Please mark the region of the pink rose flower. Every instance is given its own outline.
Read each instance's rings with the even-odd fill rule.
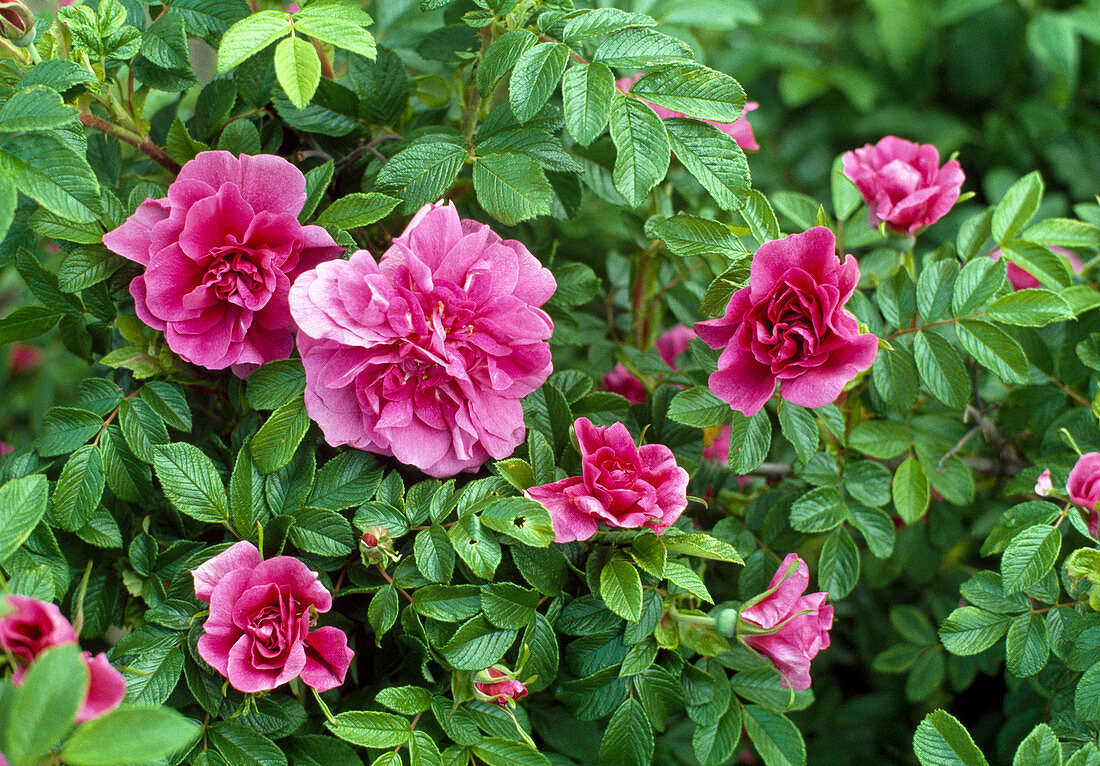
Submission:
[[[77,635],[56,605],[21,595],[10,595],[3,598],[2,607],[9,610],[0,617],[0,647],[15,659],[16,666],[12,679],[16,686],[22,685],[28,669],[42,652],[58,646],[77,644]],[[85,650],[82,656],[89,673],[89,687],[83,703],[77,714],[76,722],[81,723],[98,717],[118,707],[125,695],[126,683],[120,672],[111,665],[103,653],[94,656]]]
[[[548,342],[554,324],[540,308],[556,291],[555,279],[519,241],[501,239],[485,224],[461,219],[453,204],[424,206],[377,263],[369,252],[359,251],[348,260],[330,261],[300,276],[290,292],[290,307],[299,328],[298,345],[306,371],[305,404],[311,418],[321,427],[327,442],[391,456],[438,478],[465,471],[475,471],[490,458],[505,459],[525,437],[521,398],[538,388],[553,370]]]
[[[748,102],[744,106],[742,116],[732,123],[723,123],[707,120],[702,121],[714,126],[732,138],[743,151],[756,151],[760,148],[754,136],[753,129],[747,118],[747,113],[759,108],[759,102]],[[653,104],[643,99],[639,99],[651,107],[660,119],[666,119],[672,117],[687,117],[685,114]],[[643,75],[640,73],[632,76],[616,80],[616,86],[622,93],[629,93],[631,86]]]
[[[871,366],[877,353],[878,338],[871,334],[859,334],[857,321],[844,307],[859,281],[859,268],[853,256],[847,255],[842,263],[836,258],[834,234],[822,226],[763,244],[753,257],[749,285],[734,293],[722,318],[697,323],[694,330],[711,348],[724,349],[708,382],[714,394],[748,417],[756,413],[772,395],[778,380],[782,399],[809,408],[830,404],[857,374]]]
[[[1067,489],[1071,501],[1089,513],[1089,520],[1088,527],[1091,535],[1095,538],[1100,530],[1100,516],[1097,506],[1100,501],[1100,452],[1090,452],[1081,456],[1078,460],[1068,476]]]
[[[1013,290],[1029,289],[1042,287],[1041,282],[1033,275],[1011,261],[1006,261],[1006,276]],[[1081,259],[1077,254],[1059,247],[1051,246],[1050,250],[1064,257],[1069,261],[1074,273],[1080,274],[1084,265]],[[989,256],[995,260],[1000,260],[1002,256],[1001,249],[996,249]]]
[[[875,144],[844,153],[842,160],[844,173],[857,187],[868,206],[870,224],[873,228],[884,222],[892,231],[912,236],[944,217],[957,200],[965,177],[958,160],[950,160],[940,168],[938,151],[930,144],[923,145],[888,135]]]
[[[212,370],[230,367],[242,378],[261,364],[291,356],[294,327],[287,300],[290,287],[297,275],[321,262],[342,256],[343,250],[321,226],[301,226],[296,218],[306,200],[304,175],[281,156],[265,155],[235,157],[226,151],[201,152],[183,167],[165,198],[145,200],[123,225],[103,237],[104,244],[112,251],[146,268],[130,285],[138,317],[149,326],[164,332],[169,348],[186,361]]]
[[[601,386],[604,390],[622,395],[633,404],[645,402],[648,398],[643,383],[629,372],[623,364],[617,363],[615,367],[603,377]],[[655,342],[655,347],[662,360],[675,372],[678,368],[675,362],[678,356],[689,348],[689,340],[695,336],[695,331],[680,323],[661,334]]]
[[[1043,497],[1048,497],[1053,488],[1051,473],[1049,469],[1045,469],[1038,477],[1034,490],[1036,494]]]
[[[474,687],[479,696],[484,701],[492,702],[504,707],[523,697],[527,696],[528,691],[525,685],[517,680],[505,677],[509,675],[495,667],[490,667],[475,676]],[[493,679],[504,679],[498,681]]]
[[[331,596],[315,574],[294,557],[281,556],[263,561],[257,547],[243,540],[192,571],[196,597],[210,604],[210,611],[197,645],[200,656],[227,679],[235,689],[248,693],[273,689],[295,678],[320,691],[326,691],[342,684],[354,654],[348,647],[345,633],[336,627],[311,628],[312,613],[325,613],[331,608]]]
[[[12,375],[19,375],[32,372],[40,366],[44,357],[42,350],[36,346],[14,342],[11,347],[11,353],[9,361],[9,369]]]
[[[705,446],[702,454],[703,458],[709,460],[725,464],[728,460],[731,434],[731,426],[727,424],[721,427],[710,442]]]
[[[624,425],[618,422],[609,427],[597,427],[584,417],[575,420],[574,427],[582,460],[582,475],[525,490],[526,496],[543,504],[551,513],[557,543],[589,539],[598,532],[600,521],[612,528],[639,528],[645,526],[659,533],[674,523],[687,506],[686,490],[689,478],[687,472],[676,464],[672,451],[666,445],[650,444],[638,447]]]
[[[782,675],[781,686],[797,690],[805,690],[811,687],[810,666],[811,660],[830,643],[829,632],[833,621],[833,607],[825,604],[827,594],[822,592],[803,595],[809,583],[809,571],[805,562],[792,553],[785,558],[770,583],[768,596],[740,612],[740,620],[756,627],[776,632],[763,635],[739,635],[741,641],[767,657]]]

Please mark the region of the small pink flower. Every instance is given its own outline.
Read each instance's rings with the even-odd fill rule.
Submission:
[[[873,363],[879,340],[872,334],[859,334],[858,322],[844,307],[859,281],[859,268],[853,256],[847,255],[843,263],[836,257],[834,234],[824,226],[763,244],[752,259],[749,285],[734,293],[722,318],[696,323],[695,332],[712,348],[722,350],[717,369],[708,380],[714,394],[748,417],[760,410],[772,395],[778,381],[782,398],[796,405],[813,408],[833,402],[847,383]]]
[[[1038,477],[1034,490],[1036,494],[1043,497],[1048,497],[1053,487],[1050,470],[1046,469]]]
[[[911,236],[916,234],[942,218],[957,201],[965,177],[958,160],[950,160],[940,168],[938,151],[930,144],[923,145],[888,135],[876,144],[847,152],[842,156],[843,172],[857,187],[868,206],[870,226],[876,227],[883,221],[892,231]]]
[[[16,686],[21,686],[29,668],[42,652],[58,646],[77,644],[76,632],[56,605],[21,595],[9,595],[0,603],[0,607],[9,610],[0,617],[0,647],[14,658],[17,665],[12,679]],[[82,655],[89,674],[89,687],[83,703],[77,714],[76,722],[81,723],[98,717],[118,707],[125,695],[126,683],[120,672],[111,665],[103,653],[94,656],[85,650]]]
[[[42,350],[36,346],[18,343],[13,343],[11,347],[11,354],[9,362],[9,369],[12,375],[19,375],[32,372],[40,366],[44,357]]]
[[[526,696],[528,691],[525,685],[517,680],[505,677],[509,675],[495,667],[490,667],[475,676],[474,688],[481,699],[505,707]],[[493,679],[504,679],[498,681]]]
[[[1041,282],[1034,276],[1018,265],[1010,261],[1006,261],[1006,276],[1013,290],[1029,289],[1042,287]],[[1069,261],[1074,273],[1080,274],[1084,264],[1079,256],[1071,251],[1057,247],[1049,247],[1052,251],[1064,257]],[[995,260],[1000,260],[1003,256],[1001,249],[996,249],[989,256]]]
[[[300,273],[343,254],[343,250],[321,226],[302,226],[297,219],[306,199],[304,175],[282,157],[270,155],[236,156],[224,151],[201,152],[184,166],[164,199],[146,199],[123,225],[102,237],[110,250],[146,268],[129,285],[138,317],[149,326],[164,332],[169,347],[185,361],[214,370],[230,367],[242,378],[264,362],[288,358],[293,350],[294,325],[288,305],[289,286]]]
[[[574,424],[582,461],[582,475],[527,489],[524,495],[543,504],[551,513],[557,543],[590,539],[598,530],[601,521],[611,528],[639,528],[644,526],[659,532],[674,524],[687,505],[686,490],[689,478],[687,472],[677,465],[671,450],[665,445],[651,444],[638,447],[624,425],[618,422],[609,427],[598,427],[582,416]]]
[[[615,367],[603,377],[601,389],[622,395],[633,404],[645,402],[648,398],[643,383],[630,373],[622,363],[617,363]],[[660,357],[673,371],[677,371],[676,358],[688,349],[690,339],[695,337],[695,331],[684,325],[678,324],[661,334],[654,344]]]
[[[792,553],[785,558],[770,583],[769,590],[774,590],[760,601],[741,611],[740,620],[762,629],[776,631],[765,635],[750,634],[738,636],[742,642],[769,658],[782,675],[781,686],[797,690],[805,690],[811,687],[810,662],[822,650],[828,647],[830,642],[829,633],[833,620],[833,607],[826,604],[827,594],[822,592],[803,595],[809,584],[809,571],[805,562]]]
[[[708,120],[703,121],[718,128],[732,138],[743,151],[756,151],[760,148],[754,136],[753,129],[747,118],[747,114],[760,106],[757,102],[748,102],[744,105],[742,116],[732,123],[720,123]],[[661,119],[687,116],[682,113],[653,104],[643,99],[639,99],[650,106]],[[640,73],[632,76],[616,80],[616,86],[622,93],[629,93],[631,86],[643,75]]]
[[[1100,502],[1100,452],[1089,452],[1080,457],[1068,476],[1067,489],[1071,501],[1089,513],[1088,527],[1091,535],[1095,538],[1100,530],[1100,514],[1097,507]]]
[[[313,614],[327,612],[331,607],[331,596],[315,574],[294,557],[280,556],[264,561],[256,547],[243,540],[192,571],[196,597],[210,604],[210,611],[197,645],[200,656],[227,679],[235,689],[248,693],[270,690],[299,677],[306,684],[322,692],[342,684],[354,654],[348,647],[345,633],[334,626],[310,630]]]
[[[727,424],[721,427],[711,440],[704,448],[702,455],[704,459],[726,464],[728,460],[731,434],[731,426]]]
[[[557,289],[553,275],[518,241],[501,239],[486,225],[461,218],[451,203],[423,207],[377,263],[368,251],[358,251],[348,261],[332,260],[301,276],[290,291],[290,308],[300,328],[298,343],[306,373],[305,403],[311,418],[321,427],[327,442],[387,455],[439,478],[477,469],[490,458],[505,459],[526,435],[520,399],[540,387],[553,369],[548,341],[554,324],[541,307]]]

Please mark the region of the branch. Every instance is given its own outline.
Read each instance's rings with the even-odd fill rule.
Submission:
[[[148,138],[138,136],[122,128],[85,111],[81,113],[79,119],[85,126],[95,129],[129,144],[143,152],[160,165],[174,174],[180,172],[181,166],[173,160],[159,147]]]

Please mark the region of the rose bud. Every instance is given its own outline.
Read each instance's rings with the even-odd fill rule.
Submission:
[[[514,672],[500,665],[488,668],[477,673],[474,678],[475,697],[481,701],[492,702],[503,707],[514,705],[516,700],[526,696],[528,692],[525,685],[513,677]]]
[[[35,36],[34,15],[23,3],[16,0],[0,0],[0,35],[21,47],[25,47],[33,42]]]
[[[401,557],[394,552],[393,541],[388,530],[379,526],[371,526],[365,529],[359,543],[359,549],[365,565],[380,563],[388,558],[395,562]]]
[[[1034,490],[1036,494],[1043,497],[1048,497],[1053,488],[1051,474],[1049,469],[1045,469],[1038,477]]]

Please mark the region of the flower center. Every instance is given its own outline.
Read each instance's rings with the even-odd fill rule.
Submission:
[[[270,292],[264,278],[263,268],[252,261],[253,253],[238,246],[226,245],[215,248],[211,251],[212,260],[203,279],[203,286],[212,287],[218,298],[252,310],[263,306],[257,304],[257,299],[265,297]]]

